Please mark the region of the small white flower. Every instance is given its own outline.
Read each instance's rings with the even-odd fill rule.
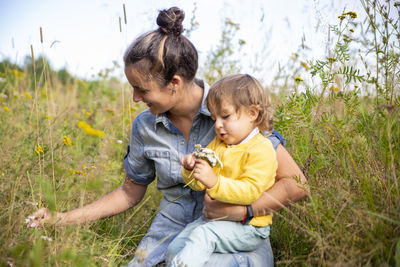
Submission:
[[[50,237],[44,236],[42,234],[41,239],[42,239],[49,242],[52,242],[54,240]]]
[[[27,204],[34,206],[37,206],[38,204],[38,202],[35,202],[27,201]],[[32,217],[32,216],[31,215],[31,217]]]
[[[223,167],[222,163],[218,157],[218,155],[212,150],[208,148],[201,148],[203,147],[199,144],[196,144],[195,147],[194,156],[197,158],[202,159],[206,161],[210,164],[211,167],[220,166],[222,169]]]
[[[33,216],[29,216],[25,219],[25,223],[28,224],[33,220],[36,218]]]
[[[124,142],[121,140],[117,140],[117,143],[122,144]]]

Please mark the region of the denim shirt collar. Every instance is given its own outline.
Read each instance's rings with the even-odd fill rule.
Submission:
[[[166,113],[161,113],[156,115],[155,121],[155,125],[154,126],[156,131],[156,129],[158,124],[161,123],[165,126],[164,127],[174,133],[180,133],[180,131],[172,124],[168,118]],[[209,90],[209,85],[206,83],[202,81],[201,80],[199,86],[203,88],[204,92],[203,94],[202,103],[199,111],[196,117],[200,114],[210,117],[211,115],[207,107],[206,100]]]

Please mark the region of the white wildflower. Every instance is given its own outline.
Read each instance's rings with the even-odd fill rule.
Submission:
[[[122,140],[117,140],[116,142],[120,144],[124,143],[123,142]]]
[[[215,151],[212,150],[208,148],[203,148],[200,144],[196,144],[194,153],[193,153],[196,158],[202,159],[206,161],[210,164],[211,167],[220,166],[221,168],[223,167],[222,163],[218,157],[218,156]]]
[[[27,201],[26,203],[33,206],[38,206],[38,202]]]
[[[33,220],[36,218],[33,216],[29,216],[25,219],[25,223],[28,224]]]
[[[50,237],[48,237],[43,235],[42,234],[41,239],[49,242],[52,242],[54,240]]]
[[[208,162],[211,167],[219,166],[222,170],[223,166],[222,163],[219,158],[215,151],[212,150],[208,148],[203,148],[200,144],[196,144],[195,146],[195,150],[193,153],[194,156],[199,159],[202,159]],[[192,178],[184,187],[185,187],[192,183],[195,179],[196,178]],[[193,169],[188,178],[189,179],[191,178],[194,171],[194,169]]]

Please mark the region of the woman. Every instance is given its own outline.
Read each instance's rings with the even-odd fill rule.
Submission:
[[[185,13],[178,8],[174,7],[160,12],[157,21],[159,29],[141,35],[130,45],[124,56],[126,77],[134,90],[132,99],[136,102],[145,102],[149,108],[137,116],[133,122],[130,145],[124,163],[127,176],[124,183],[118,188],[106,196],[87,205],[52,217],[47,209],[41,209],[32,216],[36,217],[28,226],[33,227],[49,222],[59,225],[75,224],[89,222],[120,213],[138,204],[142,199],[146,191],[147,185],[154,181],[157,173],[157,187],[163,194],[160,210],[147,233],[137,248],[136,255],[130,266],[153,266],[164,261],[167,247],[171,241],[186,225],[199,217],[203,211],[206,218],[239,221],[253,216],[260,216],[280,209],[291,202],[296,201],[307,195],[301,185],[307,182],[300,169],[282,145],[284,141],[276,132],[268,137],[275,147],[278,163],[276,182],[272,188],[263,194],[261,198],[248,207],[225,204],[211,199],[202,192],[194,191],[184,185],[180,172],[180,158],[193,151],[195,144],[207,145],[215,136],[213,128],[214,123],[204,103],[209,87],[201,81],[195,79],[198,63],[197,51],[191,42],[181,34],[183,30],[182,23]],[[268,239],[259,249],[250,253],[224,254],[213,254],[207,265],[211,266],[235,266],[239,265],[266,266],[273,264],[273,255]]]

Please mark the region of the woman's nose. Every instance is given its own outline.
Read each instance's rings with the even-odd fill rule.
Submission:
[[[133,95],[133,100],[134,102],[138,102],[143,101],[143,99],[141,95],[136,92],[136,90],[134,90]]]

